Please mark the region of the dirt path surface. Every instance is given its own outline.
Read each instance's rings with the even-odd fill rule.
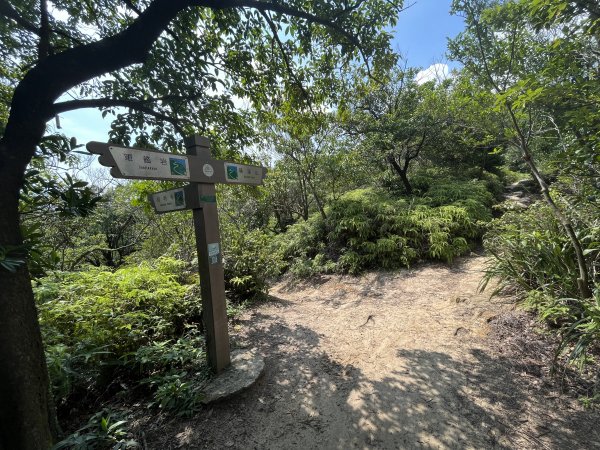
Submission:
[[[476,293],[485,259],[474,256],[460,260],[451,265],[429,265],[396,273],[370,273],[358,278],[346,276],[329,276],[299,284],[279,283],[271,291],[274,300],[247,312],[231,332],[234,345],[252,347],[265,358],[265,374],[256,385],[239,397],[207,408],[189,421],[157,425],[154,431],[148,428],[149,448],[232,449],[483,449],[491,448],[580,449],[600,448],[600,418],[597,413],[585,411],[576,400],[545,386],[529,365],[518,365],[496,345],[491,326],[496,317],[506,315],[513,308],[509,301],[501,299],[490,301],[487,294]]]

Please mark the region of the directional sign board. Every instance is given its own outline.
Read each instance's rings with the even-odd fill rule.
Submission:
[[[150,194],[149,199],[156,212],[161,213],[192,209],[198,256],[198,263],[203,311],[203,319],[206,329],[206,346],[209,363],[215,372],[219,373],[230,364],[230,354],[225,294],[223,259],[221,253],[220,238],[215,183],[261,185],[266,174],[266,168],[212,159],[210,152],[210,144],[207,138],[200,136],[193,136],[185,139],[187,155],[169,154],[161,151],[126,147],[105,143],[89,142],[86,147],[92,153],[100,155],[99,160],[100,164],[111,168],[111,175],[116,178],[188,181],[186,186]]]
[[[157,213],[169,212],[179,210],[192,209],[186,202],[185,188],[176,188],[178,189],[173,189],[150,194],[149,199],[151,204]]]
[[[216,183],[261,185],[266,175],[266,168],[258,166],[248,165],[214,159],[205,156],[171,154],[155,150],[133,148],[98,142],[89,142],[86,147],[92,153],[100,155],[99,160],[100,164],[111,168],[111,175],[116,178],[139,179],[172,180],[205,183]]]
[[[193,184],[189,184],[183,187],[167,190],[149,194],[148,198],[156,213],[163,213],[181,210],[185,210],[202,208],[206,203],[216,203],[216,197],[212,195],[200,195],[197,191],[197,187]]]

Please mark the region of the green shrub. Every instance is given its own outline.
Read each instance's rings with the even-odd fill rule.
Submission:
[[[199,409],[201,398],[201,389],[209,378],[210,373],[206,363],[206,354],[204,348],[204,337],[194,330],[189,330],[186,334],[176,340],[154,341],[138,349],[135,353],[133,360],[139,368],[141,374],[146,375],[140,382],[150,387],[153,394],[153,400],[150,404],[182,416],[190,416]]]
[[[222,225],[224,248],[224,267],[225,285],[228,299],[232,302],[238,303],[264,296],[268,293],[268,279],[278,274],[281,266],[278,253],[273,249],[272,236],[259,229],[249,230],[242,226],[237,226],[231,223],[227,223]]]
[[[328,205],[325,218],[318,214],[313,215],[306,221],[291,226],[286,233],[278,236],[277,241],[282,259],[288,262],[288,269],[295,275],[300,277],[329,272],[358,273],[366,269],[377,268],[393,269],[426,259],[450,261],[455,257],[465,253],[482,234],[484,221],[491,219],[490,208],[494,200],[485,187],[485,182],[448,182],[443,189],[430,189],[424,198],[393,198],[389,193],[372,189],[361,189],[348,192]]]
[[[570,324],[564,327],[563,339],[557,353],[560,354],[570,348],[569,359],[576,362],[581,366],[593,360],[588,352],[589,349],[595,346],[597,347],[600,342],[600,285],[596,285],[593,298],[579,301],[572,299],[568,299],[576,304],[577,312]]]
[[[524,211],[509,211],[499,218],[492,221],[484,238],[484,247],[493,256],[481,286],[483,290],[491,280],[499,281],[493,293],[497,293],[507,287],[516,288],[524,300],[525,306],[537,312],[541,320],[556,328],[562,339],[557,355],[567,353],[570,360],[582,363],[590,358],[589,350],[600,342],[600,277],[597,269],[600,256],[600,226],[592,208],[570,208],[565,202],[565,211],[571,218],[587,259],[590,279],[595,283],[594,298],[581,300],[577,282],[579,271],[571,242],[547,205],[539,202]],[[560,202],[565,200],[557,196]]]
[[[121,418],[119,414],[112,413],[106,410],[103,410],[93,415],[89,420],[87,424],[55,445],[52,450],[92,450],[111,449],[116,450],[141,448],[140,444],[134,440],[128,437],[129,433],[126,427],[127,422]]]
[[[124,267],[113,272],[100,268],[91,268],[86,271],[71,273],[54,273],[40,280],[34,287],[52,387],[59,406],[67,401],[72,393],[93,393],[114,385],[119,378],[136,381],[162,370],[169,370],[174,367],[183,367],[183,361],[191,362],[190,352],[194,352],[193,365],[201,368],[204,364],[202,339],[193,335],[201,310],[201,301],[192,289],[191,278],[182,277],[182,262],[166,258],[160,258],[152,264]],[[156,349],[157,343],[165,343],[165,354],[155,351],[151,360],[144,360],[140,355],[151,355],[149,348]],[[176,364],[168,359],[173,353],[184,359]],[[191,350],[190,341],[195,346]]]
[[[577,279],[579,274],[575,256],[570,241],[548,207],[541,203],[536,203],[525,211],[509,211],[500,218],[491,222],[488,231],[484,237],[484,246],[493,257],[492,263],[487,269],[483,287],[491,278],[497,278],[500,282],[498,290],[510,285],[517,286],[524,293],[534,290],[542,292],[553,298],[578,297]],[[589,238],[583,241],[584,245],[591,243]],[[584,229],[578,233],[584,238]]]

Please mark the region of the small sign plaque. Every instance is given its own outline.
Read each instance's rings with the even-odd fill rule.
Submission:
[[[166,212],[186,209],[186,203],[185,192],[183,188],[177,188],[179,189],[174,189],[151,194],[152,204],[157,212]]]
[[[261,167],[225,162],[225,178],[227,182],[246,184],[262,184],[263,172]]]
[[[219,243],[209,243],[208,246],[208,251],[209,263],[212,264],[217,264],[219,261],[220,248]]]

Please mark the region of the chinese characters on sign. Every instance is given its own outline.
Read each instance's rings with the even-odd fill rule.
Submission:
[[[185,193],[183,188],[179,188],[152,194],[151,195],[151,200],[154,207],[157,212],[166,212],[186,209]]]
[[[186,180],[190,179],[188,156],[178,155],[167,155],[156,152],[140,150],[135,150],[113,146],[109,146],[109,150],[118,168],[123,175],[129,177],[146,177],[178,180],[176,179]]]
[[[226,181],[234,183],[253,184],[262,184],[263,172],[262,167],[245,165],[226,162],[225,165],[225,175]]]

